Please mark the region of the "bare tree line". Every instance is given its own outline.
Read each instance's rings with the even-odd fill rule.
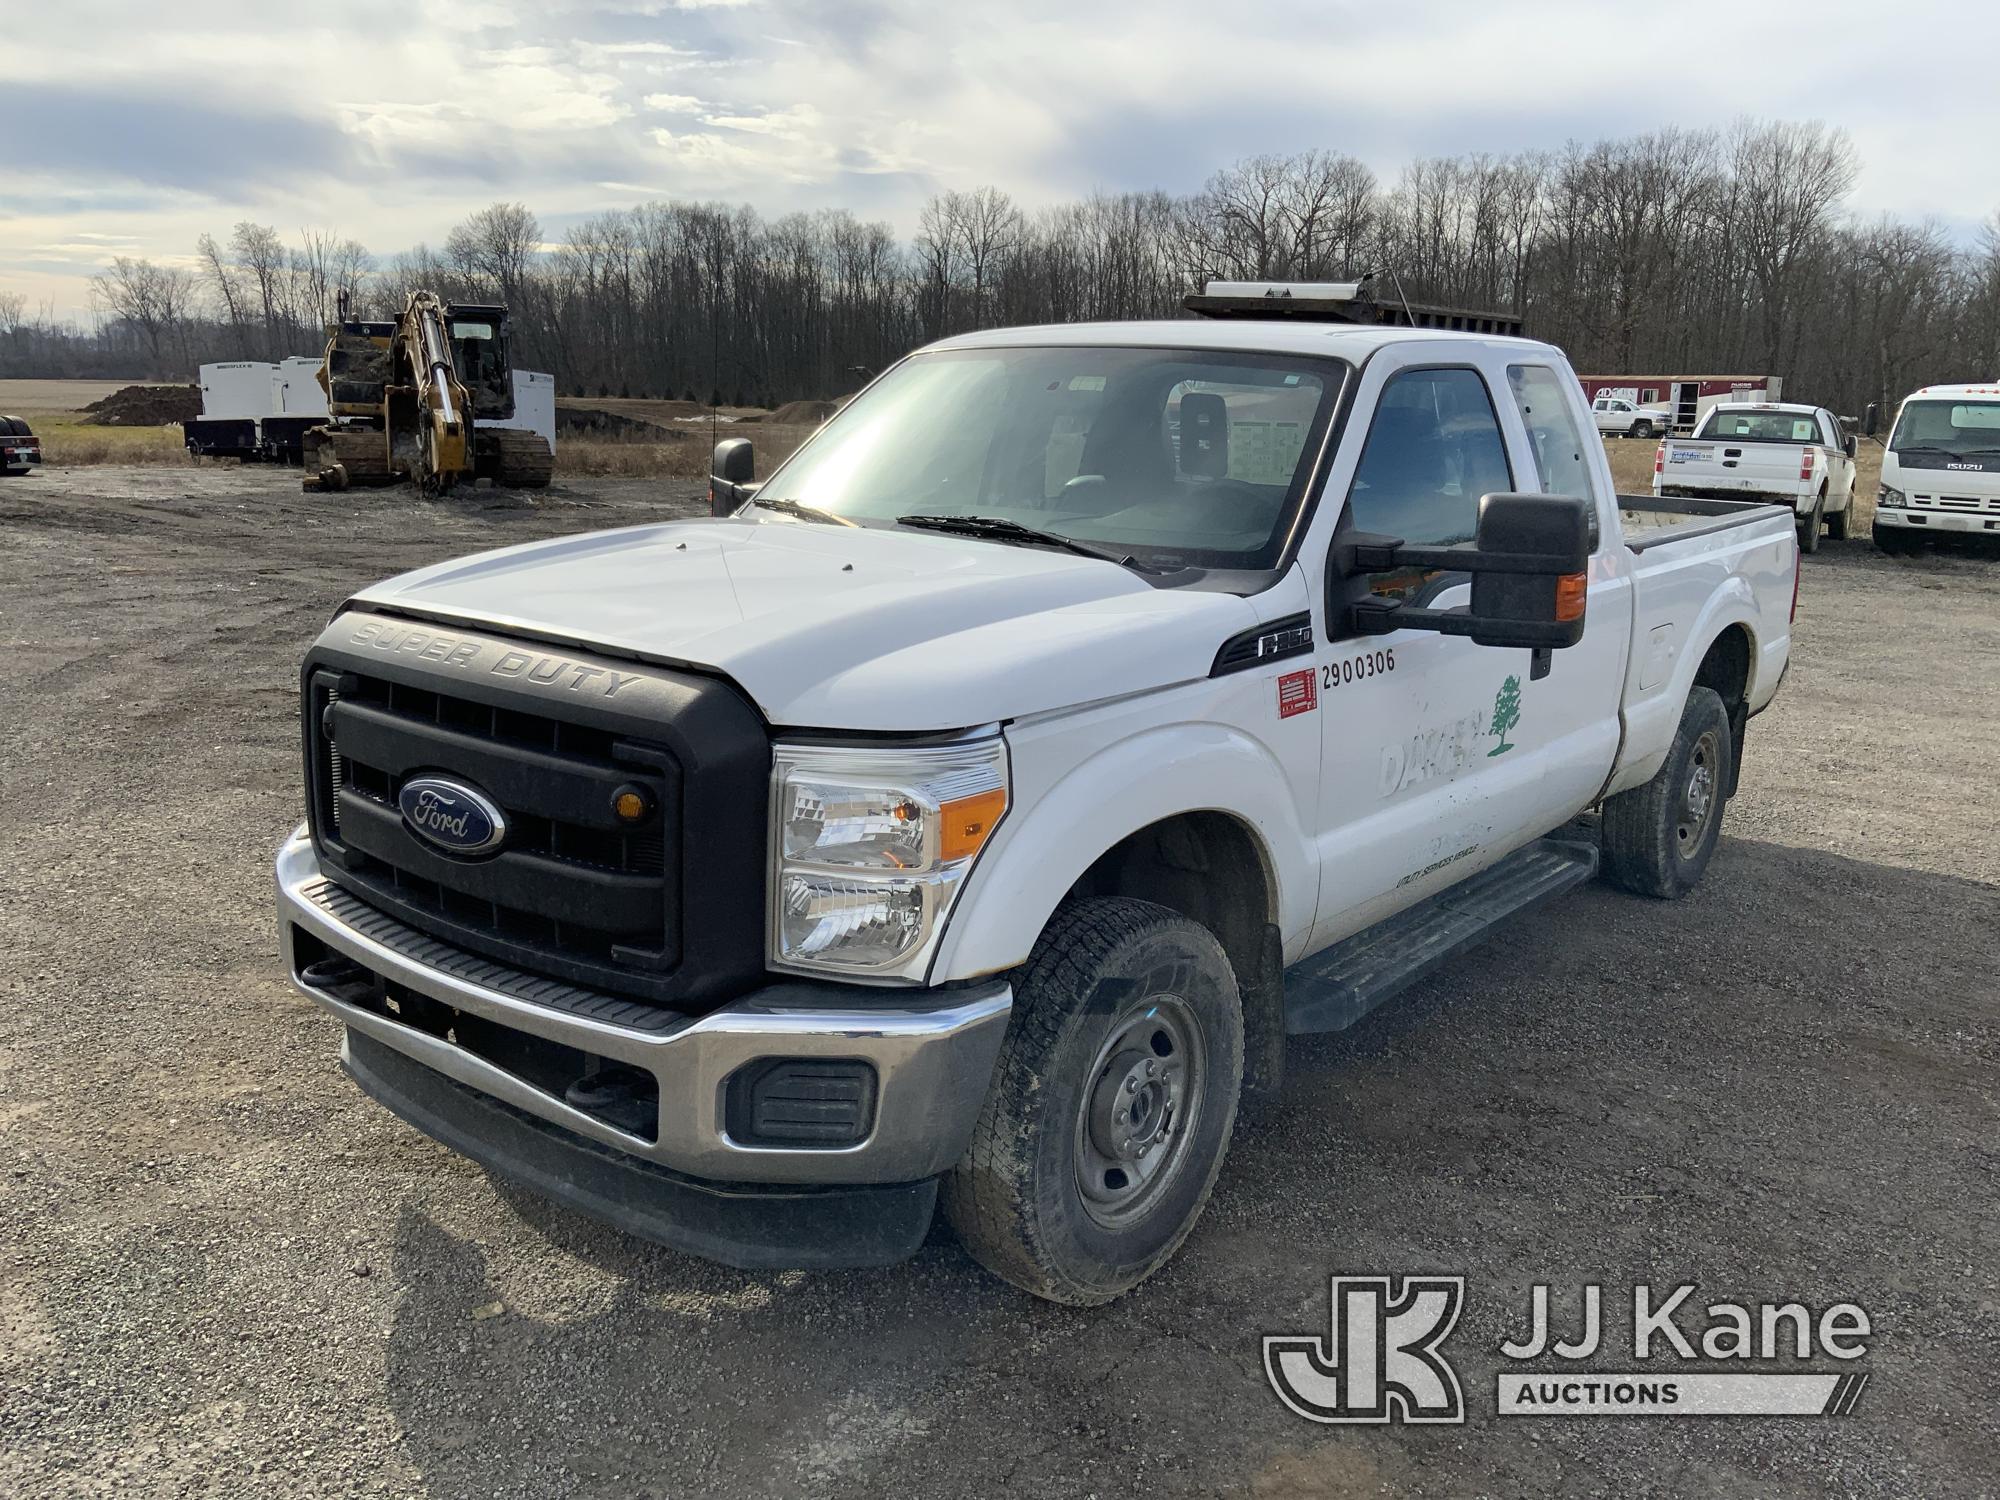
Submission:
[[[1207,278],[1337,280],[1378,272],[1378,295],[1521,312],[1531,333],[1563,346],[1581,371],[1609,373],[1780,373],[1796,393],[1851,411],[1936,379],[2000,377],[2000,213],[1969,248],[1933,222],[1857,221],[1844,210],[1859,166],[1846,136],[1816,123],[1744,122],[1726,131],[1670,130],[1542,152],[1418,159],[1387,184],[1356,158],[1328,151],[1251,158],[1219,171],[1195,194],[1107,193],[1029,213],[994,187],[940,193],[924,205],[913,240],[839,210],[766,219],[745,206],[667,201],[595,215],[550,244],[524,205],[498,203],[456,225],[437,252],[424,245],[379,264],[354,240],[311,230],[290,246],[268,227],[242,222],[223,243],[205,235],[184,267],[120,258],[93,282],[100,328],[67,335],[0,299],[0,373],[58,373],[87,356],[119,352],[153,371],[187,373],[199,360],[313,351],[341,290],[363,311],[386,312],[420,285],[461,300],[499,300],[513,309],[517,362],[553,371],[564,394],[681,396],[764,403],[844,392],[915,345],[958,331],[1003,324],[1175,315],[1183,294]]]

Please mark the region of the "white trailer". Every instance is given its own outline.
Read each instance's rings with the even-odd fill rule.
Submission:
[[[322,361],[316,356],[290,356],[279,362],[235,361],[204,364],[199,369],[202,417],[183,424],[186,448],[200,456],[237,457],[241,461],[299,462],[303,432],[327,418],[327,397],[317,378]]]

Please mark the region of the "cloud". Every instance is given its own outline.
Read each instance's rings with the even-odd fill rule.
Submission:
[[[227,184],[241,189],[297,174],[341,169],[354,161],[352,146],[336,123],[273,107],[241,108],[156,93],[142,95],[122,86],[61,84],[15,77],[0,89],[0,140],[15,142],[13,169],[20,170],[20,148],[32,142],[29,164],[43,173],[74,173],[87,185],[133,182],[207,192]]]
[[[1413,155],[1536,148],[1671,125],[1725,125],[1737,115],[1824,119],[1851,129],[1865,165],[1854,208],[1973,223],[2000,207],[2000,171],[1981,144],[2000,123],[1995,90],[1957,96],[1948,137],[1927,128],[1936,111],[1922,76],[1879,69],[1880,29],[1802,25],[1790,11],[1740,9],[1694,68],[1606,23],[1596,0],[1411,0],[1393,9],[1337,2],[1304,12],[1291,0],[1099,0],[1009,0],[1005,6],[942,6],[931,0],[344,0],[338,11],[289,11],[257,0],[178,0],[170,17],[109,26],[87,6],[16,5],[6,24],[10,57],[88,59],[64,80],[15,76],[0,91],[0,139],[18,143],[0,191],[0,287],[43,246],[123,245],[156,257],[183,254],[203,229],[225,234],[235,220],[337,229],[378,247],[440,241],[453,222],[498,197],[526,202],[551,225],[653,195],[741,198],[768,212],[843,205],[911,229],[929,192],[992,183],[1031,207],[1099,189],[1190,188],[1240,156],[1313,147],[1353,152],[1390,180]],[[2000,8],[1904,0],[1893,27],[1909,36],[1948,33],[1961,57],[2000,51]]]

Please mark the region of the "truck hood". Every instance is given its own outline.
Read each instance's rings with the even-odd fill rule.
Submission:
[[[775,726],[919,732],[962,728],[1143,691],[1206,676],[1221,643],[1259,618],[1248,600],[1225,594],[1159,588],[1119,565],[1047,549],[913,531],[729,519],[676,522],[532,543],[451,561],[394,578],[356,595],[359,604],[725,674],[746,692]]]

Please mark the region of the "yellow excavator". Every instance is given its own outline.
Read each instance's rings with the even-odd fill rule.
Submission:
[[[430,291],[416,291],[394,320],[354,320],[343,293],[318,377],[327,394],[329,421],[304,435],[305,488],[334,490],[412,481],[428,492],[443,492],[460,483],[486,477],[505,487],[538,488],[548,485],[554,469],[550,445],[537,433],[499,425],[514,417],[513,373],[509,357],[507,309],[498,305],[445,303]]]

